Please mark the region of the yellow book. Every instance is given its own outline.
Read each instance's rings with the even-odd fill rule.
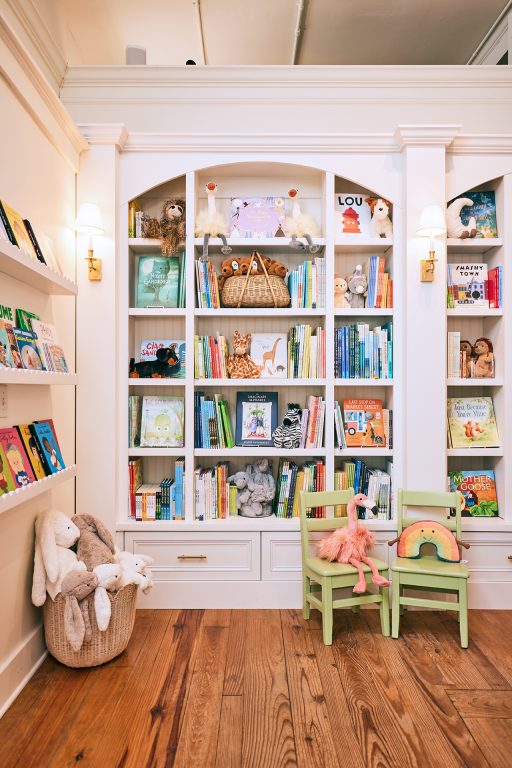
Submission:
[[[334,486],[335,490],[347,490],[347,479],[346,472],[339,470],[335,472],[334,482]],[[336,505],[334,508],[334,517],[342,517],[346,516],[346,505]]]
[[[292,513],[292,517],[300,517],[300,494],[303,489],[304,491],[304,472],[301,468],[297,474],[293,506]]]

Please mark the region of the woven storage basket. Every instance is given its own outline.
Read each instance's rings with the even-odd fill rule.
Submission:
[[[252,252],[250,266],[254,260],[259,260],[260,264],[264,271],[263,275],[250,275],[251,265],[248,273],[243,276],[231,276],[226,279],[222,292],[222,302],[225,307],[276,308],[288,307],[290,303],[290,296],[287,286],[282,278],[274,275],[268,275],[267,271],[259,253]]]
[[[65,598],[59,593],[53,602],[48,596],[43,606],[45,638],[49,652],[64,665],[71,667],[91,667],[105,663],[119,655],[126,647],[130,639],[135,619],[137,585],[128,585],[115,594],[108,593],[112,606],[111,618],[107,630],[103,632],[98,629],[94,612],[94,593],[87,597],[92,631],[91,641],[85,641],[79,651],[73,651],[65,635],[64,626],[64,614]]]

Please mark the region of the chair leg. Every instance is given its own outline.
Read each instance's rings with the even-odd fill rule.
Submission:
[[[400,607],[400,616],[402,617],[405,613],[407,609],[406,606],[405,606],[401,604]],[[403,597],[404,591],[404,587],[401,586],[400,589],[400,597]]]
[[[303,578],[303,618],[308,621],[310,617],[311,608],[309,603],[307,599],[307,595],[309,595],[311,591],[311,580],[308,576],[304,575]]]
[[[467,590],[467,580],[461,580],[461,585],[458,591],[459,611],[460,631],[461,648],[468,648],[468,613]]]
[[[360,613],[360,605],[356,605],[352,606],[352,612],[356,614]]]
[[[333,621],[333,611],[332,584],[330,579],[327,578],[322,580],[322,597],[323,611],[322,616],[323,638],[324,645],[332,645]]]
[[[388,637],[390,634],[390,626],[389,603],[389,587],[385,586],[386,587],[380,587],[379,591],[382,599],[380,605],[380,611],[381,631],[384,636]],[[385,577],[389,579],[389,573],[385,573]]]
[[[392,590],[392,637],[396,639],[399,635],[400,609],[400,578],[397,572],[393,573]]]

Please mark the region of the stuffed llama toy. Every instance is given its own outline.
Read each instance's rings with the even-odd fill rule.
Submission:
[[[457,198],[449,205],[446,212],[447,234],[448,238],[456,238],[463,239],[476,237],[477,232],[476,221],[475,217],[470,217],[467,225],[463,225],[460,215],[462,208],[468,206],[473,206],[474,202],[469,198]]]
[[[219,237],[222,241],[221,253],[228,255],[233,250],[227,243],[226,236],[228,233],[228,227],[223,215],[217,211],[215,198],[215,194],[218,189],[216,182],[209,182],[205,188],[208,200],[207,209],[199,212],[196,218],[196,224],[195,228],[196,236],[203,237],[203,246],[202,261],[208,260],[208,244],[210,237]]]
[[[98,580],[98,585],[95,590],[94,597],[94,602],[96,622],[100,631],[105,631],[109,626],[111,615],[111,602],[107,591],[116,591],[121,587],[122,571],[121,566],[117,563],[109,563],[96,566],[93,571]]]
[[[312,237],[319,236],[320,232],[319,225],[311,214],[302,212],[298,201],[299,189],[293,188],[288,191],[288,196],[293,202],[292,211],[292,215],[285,217],[283,224],[283,230],[286,236],[291,238],[289,245],[294,248],[306,249],[304,245],[297,238],[301,237],[306,239],[311,254],[317,253],[321,246],[313,244]]]
[[[53,600],[60,591],[63,578],[71,571],[86,571],[86,566],[69,547],[76,543],[80,535],[80,530],[69,517],[62,512],[55,510],[48,510],[37,517],[35,527],[36,533],[32,595],[32,603],[37,606],[43,606],[48,593]]]
[[[77,546],[77,557],[84,562],[89,570],[93,570],[97,566],[102,564],[114,562],[115,545],[112,536],[102,521],[90,514],[81,514],[75,516],[74,520],[80,531],[80,537]]]
[[[62,584],[62,594],[65,600],[64,613],[64,627],[65,635],[75,653],[81,649],[84,640],[90,640],[92,634],[87,597],[94,591],[98,584],[98,579],[96,574],[86,571],[72,571],[64,577]]]

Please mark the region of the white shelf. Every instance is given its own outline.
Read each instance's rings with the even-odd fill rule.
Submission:
[[[217,456],[222,457],[230,456],[235,457],[287,457],[295,460],[303,458],[320,457],[325,457],[326,453],[326,448],[285,449],[270,447],[235,447],[233,448],[212,449],[194,448],[194,455],[197,457],[213,457]]]
[[[131,457],[158,456],[179,457],[185,455],[185,447],[171,447],[167,448],[163,447],[136,447],[128,449],[128,456]]]
[[[498,387],[499,386],[503,386],[503,377],[495,377],[493,378],[447,378],[447,386],[463,386],[467,387],[492,386]]]
[[[495,248],[501,247],[503,244],[502,238],[473,238],[469,239],[447,238],[446,242],[448,253],[481,254],[483,254]]]
[[[207,387],[251,387],[257,389],[264,387],[283,387],[287,386],[304,387],[325,386],[326,380],[322,378],[321,379],[287,378],[265,378],[251,379],[221,378],[218,379],[213,378],[209,379],[197,379],[194,381],[196,388]]]
[[[52,490],[62,483],[75,477],[77,469],[75,465],[71,465],[57,473],[15,490],[0,497],[0,514],[29,501],[35,498],[41,494]]]
[[[244,308],[232,308],[210,309],[196,308],[194,314],[198,317],[210,318],[229,317],[268,317],[269,313],[276,317],[292,317],[315,316],[321,317],[325,316],[326,312],[325,308],[315,309],[287,308]]]
[[[334,313],[335,317],[344,317],[351,318],[355,320],[362,317],[374,317],[393,316],[393,308],[356,308],[352,309],[348,308],[335,308]]]
[[[304,250],[290,247],[289,245],[290,239],[285,237],[276,237],[274,238],[227,238],[229,245],[233,248],[232,253],[243,252],[260,251],[264,250],[269,252],[303,256],[308,259],[315,256],[319,256],[325,246],[325,238],[312,238],[313,244],[321,246],[320,251],[315,254],[310,254],[308,249]],[[220,253],[223,244],[220,238],[210,238],[208,245],[209,251],[213,253]],[[198,253],[202,253],[203,243],[203,238],[195,238],[194,243]]]
[[[151,308],[130,308],[128,312],[129,316],[138,317],[185,317],[186,313],[186,308]]]
[[[161,253],[161,239],[139,238],[129,238],[128,241],[129,248],[136,254],[145,253]],[[185,250],[185,242],[179,245],[179,250]]]
[[[393,238],[371,238],[355,235],[348,235],[343,237],[339,237],[335,239],[335,253],[355,253],[374,254],[386,251],[393,246]]]
[[[128,386],[146,386],[165,387],[169,386],[174,387],[185,387],[185,378],[172,377],[158,378],[132,378],[128,377]]]
[[[334,386],[356,386],[389,387],[393,387],[393,379],[385,379],[339,378],[334,378]]]
[[[79,383],[77,374],[69,373],[57,373],[45,371],[7,368],[9,369],[0,369],[0,384],[46,385],[66,385],[75,386]]]
[[[447,448],[447,457],[472,457],[503,456],[504,452],[503,447],[491,448],[487,448],[475,446],[475,448]]]
[[[0,239],[0,272],[50,295],[77,295],[77,285],[67,278],[53,271],[37,260],[29,257],[17,247],[6,241]]]
[[[257,518],[246,518],[242,516],[231,516],[225,519],[201,521],[195,520],[138,521],[130,520],[118,522],[115,531],[148,532],[166,532],[170,531],[189,532],[206,532],[267,531],[282,531],[286,532],[295,531],[300,532],[300,521],[299,517],[289,518],[277,518],[273,515],[267,517]],[[383,530],[396,531],[396,523],[391,520],[358,521],[372,530]]]
[[[499,317],[503,316],[503,308],[496,309],[492,309],[484,307],[460,307],[453,309],[447,309],[446,312],[448,317]]]
[[[357,458],[362,457],[389,457],[393,456],[393,449],[385,448],[338,448],[340,447],[334,449],[334,456],[355,457]]]

